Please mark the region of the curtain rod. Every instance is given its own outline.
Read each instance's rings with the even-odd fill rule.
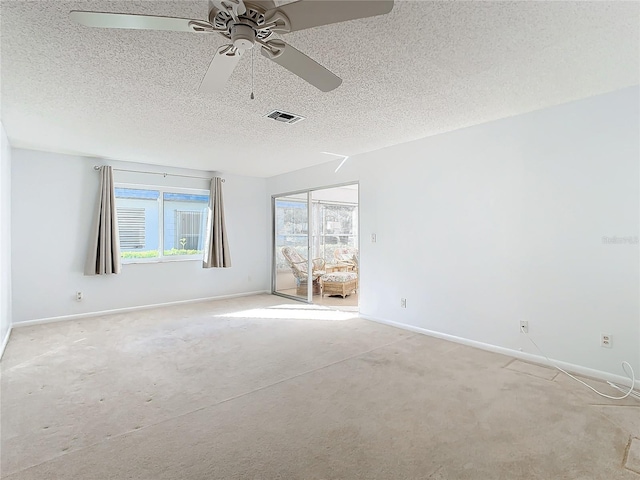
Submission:
[[[114,171],[118,171],[136,173],[148,174],[163,175],[164,177],[169,176],[173,176],[191,178],[208,179],[209,181],[212,177],[199,176],[191,175],[177,174],[162,172],[155,172],[136,170],[113,168]],[[101,166],[95,165],[93,170],[99,170]],[[225,181],[225,179],[222,179],[223,184]]]

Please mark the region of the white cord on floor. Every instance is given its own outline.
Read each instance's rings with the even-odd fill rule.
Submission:
[[[611,396],[600,392],[588,384],[561,368],[548,358],[548,357],[522,327],[521,330],[536,348],[549,363],[551,365],[561,372],[587,387],[594,392],[602,397],[614,400],[623,400],[631,395],[635,398],[638,398],[638,394],[634,390],[636,380],[634,371],[631,365],[625,361],[622,362],[623,371],[628,375],[632,382],[629,390],[623,396],[617,397]],[[610,382],[606,382],[611,386],[623,392],[623,390]],[[630,376],[625,366],[628,366],[631,373]]]
[[[609,381],[607,383],[612,387],[624,393],[625,391],[622,387]],[[640,401],[640,392],[634,390],[631,394],[630,396],[635,398]]]

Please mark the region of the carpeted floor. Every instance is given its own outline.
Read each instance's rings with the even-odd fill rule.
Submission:
[[[506,357],[359,319],[356,314],[290,302],[276,296],[258,296],[195,304],[15,329],[2,362],[1,397],[1,474],[6,480],[49,479],[418,479],[476,480],[491,479],[540,479],[639,480],[640,459],[635,459],[640,432],[640,403],[634,400],[615,402],[602,399],[554,371]]]

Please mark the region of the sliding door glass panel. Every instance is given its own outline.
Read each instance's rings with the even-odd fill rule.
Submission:
[[[275,248],[274,255],[274,272],[275,276],[274,290],[278,293],[311,301],[309,294],[309,275],[308,271],[309,235],[308,194],[305,193],[274,198],[274,244]],[[315,294],[319,294],[319,285],[317,279],[311,278],[311,291]]]
[[[353,185],[317,190],[312,192],[313,232],[313,257],[322,258],[330,266],[336,262],[336,251],[356,252],[359,244],[358,237],[358,185]]]

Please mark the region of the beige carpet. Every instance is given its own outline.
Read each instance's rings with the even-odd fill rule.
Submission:
[[[640,476],[623,466],[637,450],[630,439],[640,436],[640,402],[608,402],[551,370],[502,356],[354,318],[354,314],[294,303],[275,296],[260,296],[196,304],[24,328],[15,329],[2,362],[1,431],[1,469],[6,480],[47,479],[490,479],[566,479],[639,480]]]

